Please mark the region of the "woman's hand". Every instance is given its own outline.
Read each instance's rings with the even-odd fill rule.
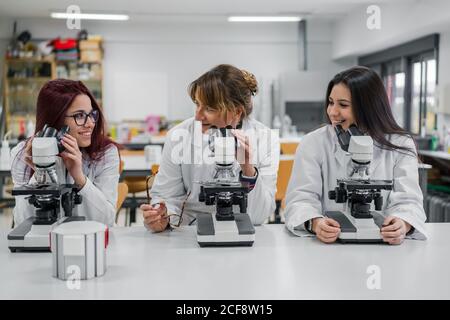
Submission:
[[[234,129],[230,132],[232,132],[239,142],[239,145],[237,153],[237,159],[241,167],[243,175],[249,177],[254,177],[256,174],[256,170],[254,166],[250,162],[252,158],[252,154],[251,149],[249,142],[249,137],[245,135],[243,131],[238,129]]]
[[[86,182],[86,178],[82,170],[82,154],[78,146],[76,139],[69,134],[65,134],[62,139],[62,145],[67,149],[60,154],[60,155],[63,160],[66,167],[70,174],[74,180],[74,182],[82,188]]]
[[[389,216],[384,219],[382,230],[381,228],[381,234],[384,242],[397,245],[401,244],[404,240],[406,235],[411,229],[411,225],[407,222],[397,217],[393,216]]]
[[[338,222],[333,219],[329,218],[324,218],[320,217],[318,218],[314,218],[312,222],[312,229],[316,235],[319,240],[325,243],[332,243],[336,241],[340,233],[340,226]]]
[[[32,160],[32,145],[33,137],[32,137],[27,140],[23,153],[23,158],[26,164],[32,168],[34,170],[35,170],[35,166]]]
[[[149,229],[155,232],[159,232],[163,231],[167,228],[168,222],[167,209],[165,204],[166,203],[162,202],[157,205],[143,204],[139,207],[143,212],[144,221],[144,225]]]

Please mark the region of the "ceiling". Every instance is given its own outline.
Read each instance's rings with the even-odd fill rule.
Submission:
[[[157,19],[194,20],[221,20],[232,14],[249,15],[298,14],[308,17],[316,17],[330,19],[339,17],[359,6],[375,4],[373,0],[146,0],[111,0],[107,1],[93,0],[79,0],[75,2],[71,0],[0,0],[0,17],[27,18],[49,17],[50,11],[65,11],[69,5],[77,4],[83,13],[129,13],[131,21],[145,21]],[[418,2],[422,0],[377,0],[376,3]]]

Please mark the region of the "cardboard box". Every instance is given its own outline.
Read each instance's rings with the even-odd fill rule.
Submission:
[[[79,43],[79,48],[81,51],[84,50],[100,50],[101,48],[101,42],[96,40],[80,40]]]
[[[102,51],[100,50],[84,50],[80,52],[80,60],[83,62],[101,62],[102,60]]]

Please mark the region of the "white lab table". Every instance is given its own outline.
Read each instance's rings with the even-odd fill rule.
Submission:
[[[420,150],[419,150],[419,154],[422,155],[436,158],[446,160],[450,160],[450,153],[445,152],[441,151]]]
[[[140,177],[150,175],[152,166],[153,165],[158,163],[153,163],[146,161],[145,156],[141,155],[127,155],[125,156],[121,156],[121,160],[123,161],[124,165],[122,173],[122,177]]]
[[[428,241],[406,240],[401,246],[377,245],[363,245],[323,244],[314,238],[301,238],[293,236],[286,231],[283,225],[265,225],[256,228],[256,240],[253,247],[199,248],[196,241],[195,226],[188,226],[174,231],[155,234],[148,232],[143,227],[113,228],[107,254],[107,272],[103,277],[81,282],[80,290],[68,289],[67,282],[51,277],[51,253],[9,253],[6,240],[7,230],[0,230],[0,299],[176,299],[304,299],[450,299],[450,224],[426,224],[431,236]],[[379,266],[381,273],[381,289],[368,290],[366,282],[371,275],[366,270],[373,265]]]

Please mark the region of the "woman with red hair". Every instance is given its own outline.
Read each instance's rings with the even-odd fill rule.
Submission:
[[[81,81],[61,79],[48,81],[40,90],[37,101],[35,134],[43,129],[46,124],[58,130],[65,126],[69,126],[69,132],[62,138],[62,144],[65,148],[58,158],[55,166],[58,183],[76,183],[80,188],[79,194],[83,197],[82,204],[75,206],[72,215],[77,216],[84,216],[89,220],[99,221],[109,226],[113,226],[116,207],[120,160],[117,145],[105,135],[105,120],[102,112],[92,94]],[[14,186],[18,186],[34,182],[34,168],[30,161],[32,137],[27,140],[18,144],[12,151],[12,166],[11,170]],[[35,207],[27,202],[24,196],[16,196],[16,205],[14,209],[14,220],[17,225],[35,213]]]

